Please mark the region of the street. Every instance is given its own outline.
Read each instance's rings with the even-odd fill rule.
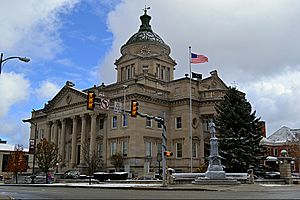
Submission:
[[[147,190],[117,189],[91,188],[58,187],[42,187],[8,186],[0,186],[0,197],[4,196],[8,196],[15,199],[300,199],[300,188],[297,184],[296,186],[286,186],[266,187],[266,190],[254,191],[207,191],[161,190]]]

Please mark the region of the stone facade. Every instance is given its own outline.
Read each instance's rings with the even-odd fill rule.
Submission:
[[[81,91],[77,89],[68,81],[55,97],[47,103],[43,109],[33,111],[31,119],[26,120],[37,124],[38,140],[44,137],[58,145],[62,160],[60,164],[60,171],[84,166],[83,153],[83,146],[88,144],[90,151],[97,151],[99,156],[103,159],[106,172],[115,170],[110,161],[110,156],[117,152],[122,153],[125,159],[123,168],[135,177],[151,172],[158,172],[157,153],[161,153],[162,135],[162,129],[157,122],[139,117],[135,118],[122,114],[116,114],[113,108],[114,102],[125,102],[125,109],[130,110],[131,100],[137,100],[139,104],[139,112],[155,116],[165,117],[167,130],[167,148],[175,154],[167,160],[167,166],[183,172],[190,172],[191,158],[189,115],[190,105],[190,77],[174,79],[175,62],[170,56],[170,48],[157,34],[153,32],[149,23],[151,18],[146,12],[141,17],[142,24],[138,32],[131,37],[126,44],[121,47],[121,57],[115,61],[117,73],[117,82],[109,85],[101,84]],[[204,157],[208,155],[210,134],[208,128],[209,120],[215,116],[215,104],[221,100],[228,88],[218,75],[215,69],[208,77],[191,81],[192,111],[192,134],[193,154],[192,165],[194,170],[205,162]],[[111,109],[103,109],[97,104],[93,112],[86,109],[87,91],[93,91],[96,95],[96,102],[100,104],[103,99],[109,99]],[[30,139],[34,138],[35,126],[31,127]]]

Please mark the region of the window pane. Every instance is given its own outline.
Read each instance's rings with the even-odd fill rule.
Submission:
[[[111,142],[111,156],[116,154],[116,142]]]
[[[176,146],[176,156],[177,158],[181,158],[182,156],[182,143],[177,143]]]
[[[197,143],[193,143],[192,150],[192,155],[195,159],[197,156]]]
[[[152,120],[147,118],[146,119],[146,127],[152,127]]]
[[[181,117],[177,117],[176,120],[176,128],[178,129],[182,128],[182,122]]]
[[[103,129],[104,123],[104,119],[102,117],[100,120],[100,129]]]
[[[157,122],[157,125],[160,130],[162,127],[161,123],[159,122]]]
[[[98,154],[99,158],[103,158],[103,145],[104,144],[100,143],[98,145]]]
[[[113,116],[112,119],[112,128],[117,128],[117,116]]]
[[[123,117],[123,121],[122,125],[123,127],[127,127],[128,125],[128,118],[127,114],[124,114]]]
[[[123,141],[122,144],[122,152],[123,156],[127,156],[128,152],[128,142],[127,141]]]
[[[152,155],[152,143],[150,142],[146,142],[146,156],[147,156],[151,157]]]

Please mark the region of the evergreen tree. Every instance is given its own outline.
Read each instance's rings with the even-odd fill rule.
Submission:
[[[223,101],[216,105],[217,116],[216,119],[216,123],[219,141],[219,145],[220,155],[225,159],[221,161],[227,172],[246,172],[251,167],[255,167],[259,165],[260,155],[262,156],[263,148],[260,144],[262,137],[262,132],[259,123],[260,118],[256,118],[255,114],[252,110],[251,104],[245,99],[245,94],[239,91],[235,88],[230,88],[225,95]]]

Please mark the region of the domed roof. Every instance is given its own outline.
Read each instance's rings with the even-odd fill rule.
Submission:
[[[165,46],[169,49],[168,45],[166,45],[160,36],[152,31],[151,26],[149,23],[151,19],[151,16],[147,15],[147,11],[145,8],[145,12],[144,15],[141,16],[140,19],[142,23],[138,32],[131,36],[124,46],[135,43],[142,42],[156,42]]]

